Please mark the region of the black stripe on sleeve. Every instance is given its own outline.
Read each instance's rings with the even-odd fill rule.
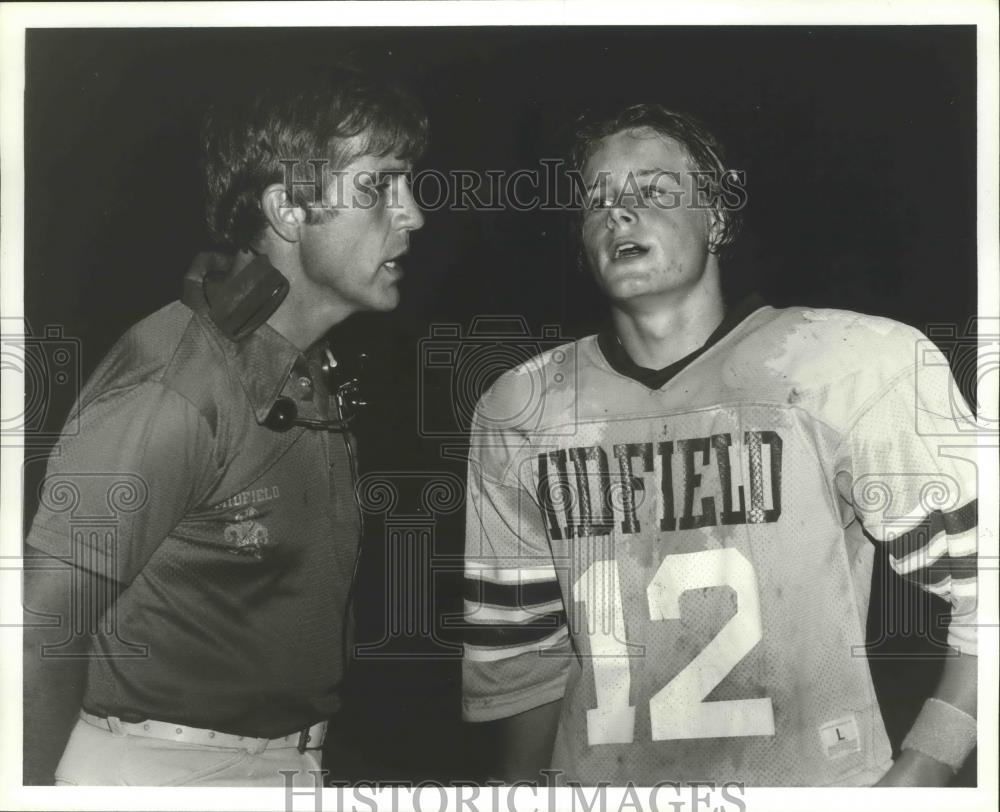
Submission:
[[[564,610],[539,616],[523,624],[467,624],[463,630],[463,640],[469,644],[484,647],[503,647],[526,644],[542,640],[566,625],[566,616]]]
[[[897,559],[901,559],[926,546],[931,539],[943,531],[950,535],[957,535],[973,528],[977,525],[978,509],[978,499],[973,499],[964,506],[950,512],[933,511],[917,525],[889,542],[891,555]]]
[[[481,579],[465,576],[463,590],[464,598],[472,602],[511,608],[523,608],[546,603],[556,600],[562,600],[558,580],[515,584],[499,584]]]
[[[945,531],[950,535],[957,535],[972,529],[977,526],[978,516],[978,499],[973,499],[966,505],[953,511],[942,514]]]
[[[948,559],[950,572],[953,579],[968,579],[977,577],[977,564],[978,556],[976,552],[969,555],[956,557]]]
[[[915,584],[922,586],[938,585],[950,576],[954,579],[967,579],[977,577],[977,552],[969,555],[956,557],[944,556],[929,566],[908,573],[902,577]]]

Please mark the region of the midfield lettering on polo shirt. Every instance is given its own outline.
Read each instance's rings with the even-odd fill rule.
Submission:
[[[222,510],[241,506],[249,504],[255,504],[268,501],[279,498],[280,494],[279,487],[275,486],[260,487],[243,491],[216,505],[211,509],[216,510]]]
[[[774,523],[781,515],[782,438],[774,431],[747,431],[735,444],[729,433],[672,441],[624,443],[607,446],[598,445],[557,450],[538,455],[536,462],[537,495],[552,539],[618,534],[635,534],[653,529],[667,533],[715,526]]]

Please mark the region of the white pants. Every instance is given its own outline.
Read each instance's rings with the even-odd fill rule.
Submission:
[[[296,771],[291,778],[292,787],[322,787],[319,750],[300,751],[294,747],[270,748],[256,754],[241,748],[223,748],[137,736],[96,727],[81,719],[77,722],[55,773],[56,786],[173,786],[286,787],[288,779],[278,771]]]

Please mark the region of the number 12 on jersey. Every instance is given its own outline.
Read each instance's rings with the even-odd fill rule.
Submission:
[[[761,639],[762,631],[756,575],[752,565],[737,549],[726,548],[666,556],[646,589],[651,621],[681,620],[680,596],[690,590],[729,585],[737,595],[737,611],[707,645],[649,700],[652,740],[663,740],[774,735],[773,705],[769,697],[704,702],[705,698]],[[573,598],[586,605],[588,633],[598,705],[587,713],[588,744],[631,743],[634,739],[635,707],[629,704],[630,667],[617,560],[596,560],[573,585]]]

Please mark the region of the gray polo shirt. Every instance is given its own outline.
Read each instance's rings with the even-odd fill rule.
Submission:
[[[296,398],[300,416],[315,417],[305,357],[266,324],[237,345],[221,334],[210,320],[176,301],[131,328],[108,354],[85,387],[78,402],[78,431],[64,434],[49,461],[41,502],[26,543],[119,582],[124,589],[110,613],[90,621],[82,610],[73,625],[89,635],[92,649],[84,706],[89,712],[135,721],[148,718],[251,736],[277,737],[329,717],[338,707],[348,595],[359,538],[359,520],[346,435],[299,428],[280,434],[260,425],[279,395]]]

